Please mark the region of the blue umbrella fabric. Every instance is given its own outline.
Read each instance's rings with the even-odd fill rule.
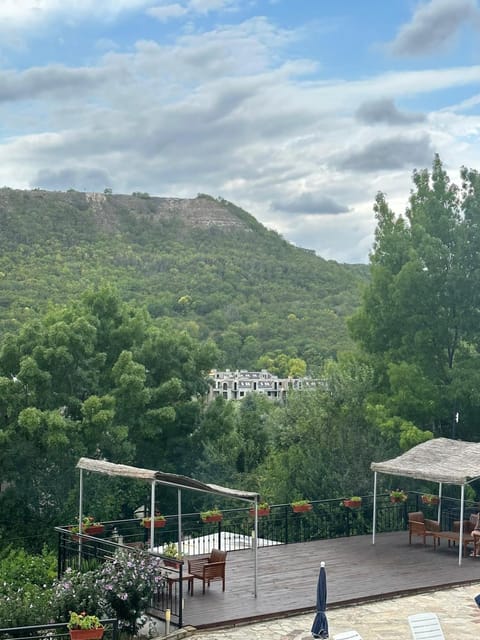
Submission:
[[[328,629],[328,622],[325,611],[326,610],[327,592],[327,584],[326,577],[325,562],[322,561],[321,564],[317,587],[317,601],[316,606],[317,612],[312,627],[311,632],[313,638],[320,638],[322,639],[329,638]]]

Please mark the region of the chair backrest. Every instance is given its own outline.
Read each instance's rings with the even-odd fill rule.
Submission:
[[[413,640],[445,640],[445,638],[438,617],[435,613],[422,613],[409,616],[408,620]]]
[[[362,640],[361,636],[354,630],[344,632],[340,633],[333,636],[333,640]]]
[[[209,557],[209,562],[225,562],[227,554],[226,551],[222,551],[217,549],[212,549],[212,550]]]
[[[411,521],[419,522],[423,523],[425,519],[424,514],[421,510],[417,512],[409,512],[408,515],[408,520]]]

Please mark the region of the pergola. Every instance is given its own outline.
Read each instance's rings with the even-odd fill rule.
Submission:
[[[460,522],[464,519],[465,486],[480,478],[480,443],[468,442],[443,438],[434,438],[418,445],[398,457],[382,462],[371,462],[371,468],[374,472],[373,544],[375,544],[376,514],[377,473],[421,479],[438,483],[440,499],[442,494],[442,484],[449,484],[461,486],[461,497]],[[463,538],[463,529],[461,525],[459,537],[459,566],[462,562]],[[438,520],[440,523],[441,504],[440,500],[438,511]]]
[[[143,480],[151,484],[151,494],[150,551],[153,551],[154,537],[155,489],[157,484],[177,488],[178,502],[178,548],[181,549],[182,539],[182,525],[181,490],[185,489],[220,495],[254,503],[255,510],[254,541],[253,547],[254,553],[254,595],[257,596],[257,550],[258,528],[258,514],[259,494],[255,492],[249,492],[228,488],[213,484],[208,484],[186,476],[113,463],[102,460],[81,457],[76,465],[80,472],[79,511],[79,524],[80,534],[82,530],[83,510],[83,471],[93,472],[111,476],[119,476],[127,478]]]

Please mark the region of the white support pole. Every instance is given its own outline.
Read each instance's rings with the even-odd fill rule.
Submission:
[[[83,469],[80,468],[79,493],[79,517],[78,515],[79,521],[79,548],[78,552],[79,570],[81,566],[81,560],[82,548],[81,550],[82,542],[82,535],[81,537],[82,532],[83,510]]]
[[[461,500],[460,519],[460,523],[459,546],[459,567],[462,563],[463,547],[464,527],[463,523],[464,517],[464,504],[465,486],[463,483],[461,486]]]
[[[254,538],[253,542],[254,552],[254,597],[257,597],[257,565],[258,533],[258,500],[256,497],[255,502],[255,508],[254,531]]]
[[[177,489],[177,500],[178,522],[178,553],[181,554],[183,553],[182,534],[182,506],[181,493],[181,489]]]
[[[373,509],[372,540],[372,544],[375,544],[376,526],[377,501],[377,473],[375,470],[374,475],[374,490],[373,505]]]
[[[153,480],[151,487],[151,494],[150,517],[150,551],[153,552],[154,544],[154,538],[155,524],[154,520],[155,516],[155,480]]]

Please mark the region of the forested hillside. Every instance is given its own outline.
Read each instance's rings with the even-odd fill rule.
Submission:
[[[368,266],[341,265],[289,244],[276,233],[266,229],[247,213],[229,202],[201,195],[194,199],[158,198],[139,193],[132,196],[75,192],[22,191],[5,188],[0,190],[0,331],[14,330],[43,311],[48,303],[67,303],[92,285],[112,283],[125,301],[146,306],[153,318],[171,317],[201,339],[212,337],[220,348],[217,367],[248,368],[257,366],[258,357],[283,353],[304,359],[312,374],[329,357],[351,346],[344,319],[358,307],[360,286],[368,277]]]

